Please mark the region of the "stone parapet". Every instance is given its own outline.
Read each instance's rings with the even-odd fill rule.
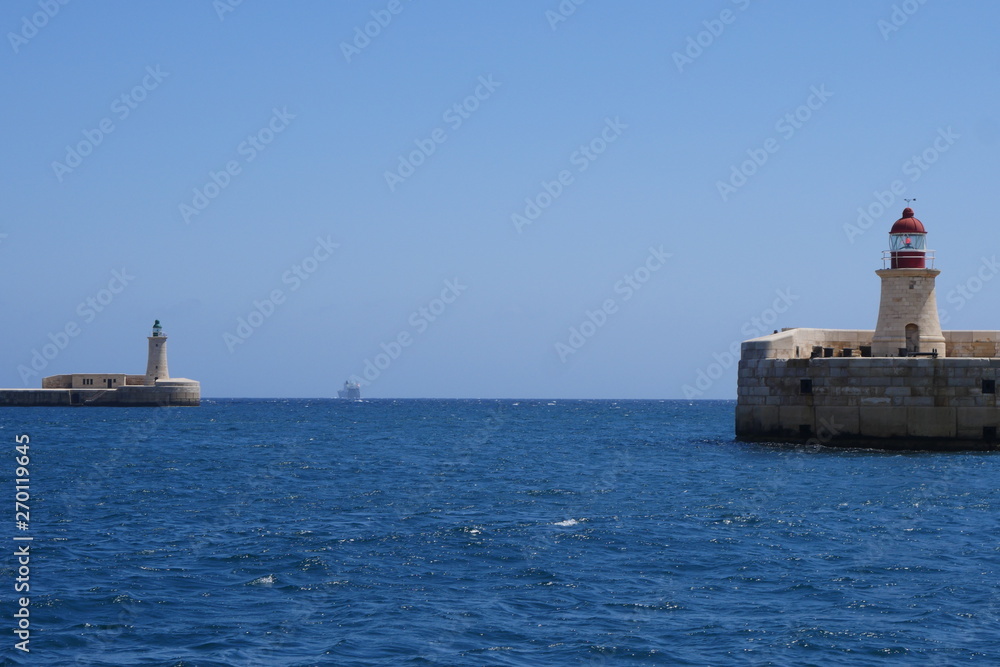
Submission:
[[[775,358],[780,359],[809,358],[814,348],[830,348],[834,356],[841,357],[845,350],[851,350],[852,356],[860,356],[862,347],[872,347],[875,330],[822,329],[812,328],[791,328],[775,333],[742,342],[742,358]],[[1000,330],[955,330],[941,332],[948,357],[1000,357]],[[891,354],[875,356],[897,357],[899,350],[893,350]]]
[[[979,330],[973,331],[952,330],[943,332],[948,351],[948,357],[1000,357],[1000,331]]]
[[[851,350],[852,356],[860,356],[862,346],[870,346],[874,334],[873,330],[819,329],[806,328],[783,329],[777,333],[748,340],[742,343],[742,358],[766,358],[785,359],[810,358],[814,348],[831,348],[835,356],[843,355],[845,349]]]

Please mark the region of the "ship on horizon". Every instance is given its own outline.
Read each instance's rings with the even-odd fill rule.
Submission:
[[[361,398],[360,389],[360,384],[356,382],[353,383],[348,380],[344,384],[343,388],[338,391],[338,397],[342,399],[354,399],[356,400]]]

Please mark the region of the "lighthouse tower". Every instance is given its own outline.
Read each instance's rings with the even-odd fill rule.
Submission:
[[[155,384],[157,380],[169,379],[166,346],[167,336],[163,334],[159,320],[155,320],[152,333],[148,338],[148,348],[147,367],[145,375],[144,385],[150,386]]]
[[[915,217],[912,208],[906,208],[890,230],[890,249],[883,252],[883,264],[888,263],[888,267],[875,272],[882,280],[880,305],[877,324],[872,343],[872,356],[904,356],[927,355],[946,356],[945,339],[941,330],[935,294],[935,278],[941,272],[933,268],[934,253],[927,249],[925,226]]]

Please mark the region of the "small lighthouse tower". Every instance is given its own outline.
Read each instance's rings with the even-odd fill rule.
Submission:
[[[169,379],[166,346],[167,336],[163,333],[159,320],[155,320],[151,334],[148,338],[148,348],[147,367],[145,375],[144,385],[150,386],[155,384],[157,380]]]
[[[925,227],[910,208],[906,208],[890,230],[890,249],[883,252],[883,269],[875,272],[882,280],[880,305],[877,324],[872,343],[872,356],[904,356],[927,355],[946,356],[945,339],[941,330],[935,293],[935,278],[941,272],[933,267],[934,253],[927,249]]]

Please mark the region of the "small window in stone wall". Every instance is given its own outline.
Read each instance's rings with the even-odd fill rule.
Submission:
[[[800,394],[812,394],[812,379],[800,379]]]
[[[983,379],[982,382],[982,394],[996,394],[996,381],[992,379]]]

